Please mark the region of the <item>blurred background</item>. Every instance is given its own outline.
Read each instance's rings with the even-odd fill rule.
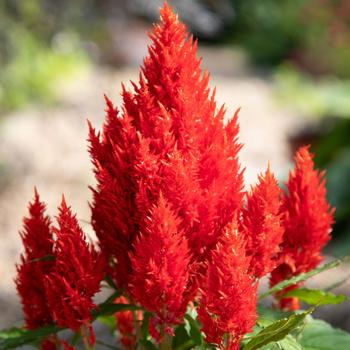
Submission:
[[[103,93],[107,94],[116,104],[120,103],[121,82],[136,81],[140,64],[147,53],[148,38],[146,33],[157,19],[162,0],[0,0],[0,311],[0,327],[10,327],[14,322],[21,323],[21,312],[14,288],[15,264],[22,249],[18,233],[28,200],[32,198],[34,184],[38,187],[43,200],[48,203],[49,214],[54,214],[63,191],[77,214],[84,229],[90,234],[88,201],[91,197],[88,185],[94,182],[87,152],[87,117],[99,129],[104,117]],[[190,30],[199,40],[203,66],[211,72],[211,87],[217,86],[218,101],[227,104],[229,118],[236,108],[240,107],[241,140],[244,144],[241,160],[248,185],[254,182],[258,173],[265,170],[268,160],[281,181],[286,180],[292,161],[292,154],[301,144],[310,143],[316,155],[317,166],[327,170],[329,199],[336,208],[336,223],[332,242],[326,252],[328,256],[343,256],[350,253],[350,0],[344,0],[176,0],[170,1]],[[350,330],[350,310],[348,305],[343,308],[324,308],[319,311],[320,315],[340,327]],[[349,277],[349,267],[314,278],[311,284],[324,286]],[[350,284],[346,281],[337,290],[350,294]]]

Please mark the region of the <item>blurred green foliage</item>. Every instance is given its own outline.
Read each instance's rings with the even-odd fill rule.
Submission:
[[[230,33],[231,37],[235,42],[244,46],[251,55],[253,61],[262,64],[272,66],[287,60],[291,61],[300,68],[317,75],[322,74],[333,74],[340,77],[350,78],[350,2],[346,0],[257,0],[232,0],[236,10],[236,20]]]
[[[317,117],[323,117],[330,116],[335,117],[350,118],[350,80],[344,79],[340,79],[334,76],[326,76],[316,78],[306,72],[303,72],[290,64],[284,64],[277,67],[273,75],[275,84],[275,92],[279,102],[291,106],[303,115]]]
[[[327,169],[327,183],[328,197],[331,204],[336,208],[335,217],[335,225],[333,235],[336,239],[330,247],[333,254],[340,256],[344,256],[349,254],[350,244],[350,188],[349,184],[350,174],[350,118],[337,118],[330,121],[330,125],[325,126],[320,138],[313,143],[313,150],[316,154],[315,159],[317,166],[323,169]]]
[[[232,39],[246,48],[254,61],[261,64],[272,65],[278,64],[287,57],[289,52],[299,45],[302,40],[304,29],[299,26],[299,14],[305,0],[282,0],[278,1],[272,0],[266,0],[262,1],[256,0],[233,0],[234,5],[236,12],[236,19],[231,30]]]
[[[2,0],[0,4],[0,85],[0,110],[5,111],[21,107],[29,103],[42,102],[51,102],[55,99],[56,85],[61,79],[70,75],[86,61],[86,57],[78,44],[77,36],[72,32],[59,31],[59,29],[51,19],[53,14],[47,13],[47,9],[40,0],[28,0],[24,1],[14,0]]]

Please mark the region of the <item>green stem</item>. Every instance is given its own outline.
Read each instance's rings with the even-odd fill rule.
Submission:
[[[95,346],[89,342],[89,331],[87,327],[86,326],[82,326],[81,329],[81,334],[83,343],[86,350],[95,350]]]
[[[136,342],[137,346],[139,346],[141,350],[143,350],[144,349],[142,345],[140,343],[141,338],[142,340],[141,324],[140,320],[137,318],[139,318],[137,312],[135,311],[133,311],[134,324],[136,336]]]
[[[160,350],[171,350],[172,348],[172,338],[167,332],[163,332],[163,337],[162,341],[160,345]]]

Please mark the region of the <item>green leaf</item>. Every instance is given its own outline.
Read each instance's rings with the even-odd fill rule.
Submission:
[[[181,324],[175,328],[175,335],[172,342],[172,347],[177,350],[181,349],[185,349],[188,348],[186,344],[189,342],[193,345],[195,345],[193,341],[191,340],[189,336],[190,332],[190,329],[186,328],[185,324]]]
[[[109,304],[113,303],[116,298],[117,298],[122,294],[120,290],[116,291],[109,296],[103,303],[104,304]]]
[[[349,299],[343,294],[336,295],[332,293],[328,292],[323,292],[325,291],[315,289],[299,288],[300,289],[295,289],[288,292],[283,297],[296,297],[302,301],[308,304],[313,305],[322,305],[335,304],[339,304]]]
[[[110,275],[106,275],[105,278],[105,280],[110,287],[116,290],[118,289],[116,285]]]
[[[42,327],[35,330],[29,330],[22,328],[12,328],[8,330],[1,331],[0,336],[0,349],[3,350],[13,349],[23,345],[37,342],[46,337],[52,334],[54,334],[58,332],[63,329],[53,325],[51,326]]]
[[[103,303],[99,305],[98,309],[93,311],[92,314],[94,318],[96,318],[100,316],[112,315],[117,312],[123,311],[127,311],[132,310],[132,311],[141,309],[140,307],[132,304],[125,304],[107,303]]]
[[[252,337],[248,343],[244,346],[243,350],[252,350],[259,349],[264,346],[272,342],[278,342],[285,338],[288,334],[294,330],[303,323],[307,315],[311,313],[315,309],[311,307],[308,311],[298,314],[294,314],[287,318],[277,321],[273,323],[269,326],[265,328],[256,335]]]
[[[272,321],[276,321],[281,319],[283,318],[287,318],[293,314],[292,312],[287,311],[283,311],[279,309],[273,309],[265,307],[259,305],[257,308],[259,319],[263,319]]]
[[[285,338],[280,341],[273,343],[271,343],[259,349],[262,350],[304,350],[303,348],[293,336],[289,335],[288,334]]]
[[[299,341],[302,346],[304,350],[350,350],[350,334],[344,331],[332,327],[327,323],[323,321],[319,320],[312,320],[306,324],[300,336]]]
[[[0,339],[5,339],[15,337],[22,335],[24,329],[20,328],[13,327],[13,328],[2,330],[0,332]]]
[[[190,315],[187,313],[185,316],[185,323],[187,320],[187,325],[190,326],[186,329],[189,329],[189,335],[190,337],[196,345],[201,345],[203,342],[203,335],[202,335],[199,323]]]
[[[307,273],[303,273],[291,278],[292,279],[285,280],[277,284],[271,288],[265,293],[260,296],[260,300],[266,297],[282,290],[290,286],[306,280],[320,273],[337,267],[342,263],[345,261],[349,261],[350,260],[350,256],[347,256],[342,259],[338,259],[330,262],[322,266],[308,272]]]
[[[42,339],[52,334],[54,334],[64,329],[65,328],[58,327],[54,325],[43,327],[34,330],[29,330],[22,328],[12,328],[8,330],[0,331],[0,350],[6,350],[16,348],[23,345],[36,343]],[[116,312],[120,311],[133,310],[139,310],[140,307],[130,304],[118,304],[105,302],[105,303],[100,304],[98,309],[93,311],[92,314],[94,319],[104,316],[108,316],[112,315]]]

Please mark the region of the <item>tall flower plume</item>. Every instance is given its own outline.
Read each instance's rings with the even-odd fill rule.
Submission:
[[[152,43],[149,47],[149,54],[144,63],[138,84],[133,83],[133,90],[123,89],[123,106],[119,112],[107,98],[107,117],[101,135],[90,126],[90,152],[98,185],[93,190],[92,223],[100,242],[103,253],[109,264],[109,272],[119,287],[125,287],[129,285],[132,268],[129,257],[141,227],[156,203],[160,192],[179,217],[179,224],[187,239],[193,260],[197,262],[204,262],[240,206],[243,195],[243,178],[237,158],[240,145],[237,141],[238,127],[237,114],[224,126],[224,106],[218,109],[215,100],[215,92],[211,93],[208,87],[209,75],[200,69],[200,59],[196,58],[197,44],[166,3],[161,11],[161,23],[155,26],[150,36]]]
[[[330,234],[332,229],[334,209],[331,208],[327,200],[324,173],[314,169],[313,156],[309,151],[308,147],[302,147],[297,152],[295,158],[295,168],[290,174],[287,186],[288,192],[284,195],[283,206],[284,221],[285,231],[282,246],[281,264],[272,272],[271,283],[276,284],[282,280],[312,269],[316,267],[323,259],[321,251],[331,238]],[[285,308],[297,308],[298,306],[294,299],[282,300],[281,303]]]
[[[59,326],[68,327],[74,331],[78,331],[83,326],[89,327],[92,319],[91,310],[95,308],[92,298],[100,289],[100,282],[103,277],[102,268],[102,261],[93,247],[88,245],[84,234],[71,210],[67,205],[63,197],[62,201],[57,219],[58,223],[58,227],[54,229],[57,239],[55,247],[56,262],[53,272],[46,277],[45,284],[48,301],[49,306],[54,319]]]
[[[247,196],[247,205],[243,212],[242,221],[246,242],[248,255],[251,257],[251,271],[256,278],[260,278],[269,273],[276,267],[277,261],[277,255],[279,252],[283,237],[284,229],[281,218],[281,198],[282,192],[275,177],[268,168],[264,175],[259,175],[259,183],[253,187],[251,191]]]
[[[257,284],[254,284],[254,277],[249,273],[250,263],[250,259],[246,254],[245,244],[243,235],[238,232],[236,223],[233,223],[228,226],[224,235],[213,252],[212,261],[208,268],[206,281],[201,292],[202,296],[198,310],[199,319],[203,326],[202,330],[205,334],[208,342],[216,344],[221,348],[239,349],[239,345],[243,335],[252,330],[257,318],[256,311],[256,302]],[[223,335],[226,335],[226,343],[223,342]]]
[[[135,251],[131,258],[133,271],[130,289],[135,300],[139,302],[150,311],[155,313],[155,324],[159,324],[166,327],[170,330],[171,326],[180,322],[184,316],[188,302],[192,296],[188,289],[190,256],[187,241],[181,228],[179,220],[169,207],[169,205],[161,194],[157,204],[153,207],[143,226],[142,232],[139,238],[135,241],[134,246]]]
[[[39,195],[35,188],[34,201],[29,204],[29,216],[23,219],[23,230],[20,232],[25,250],[21,257],[21,262],[17,267],[17,275],[16,282],[17,290],[22,302],[26,325],[29,329],[33,329],[53,323],[50,311],[48,307],[45,293],[44,282],[45,276],[51,272],[54,264],[53,247],[53,236],[50,228],[51,222],[50,218],[45,213],[45,204],[40,201]]]

